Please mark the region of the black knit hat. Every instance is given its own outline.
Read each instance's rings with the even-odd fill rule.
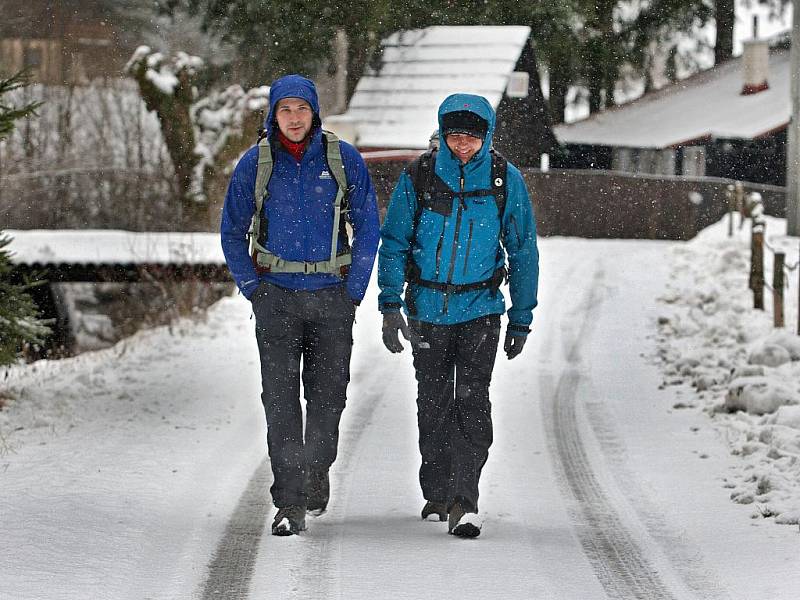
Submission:
[[[466,134],[480,139],[484,139],[488,130],[488,122],[475,113],[470,111],[456,111],[447,113],[441,116],[442,131],[444,136],[457,133]]]

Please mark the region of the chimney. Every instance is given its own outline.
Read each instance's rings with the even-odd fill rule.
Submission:
[[[749,95],[761,92],[769,88],[768,80],[769,68],[769,46],[767,40],[760,40],[755,39],[744,42],[742,59],[743,69],[743,86],[741,91],[741,95]]]

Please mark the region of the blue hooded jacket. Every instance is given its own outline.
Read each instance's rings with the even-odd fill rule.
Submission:
[[[313,82],[299,75],[289,75],[275,81],[270,88],[270,109],[264,125],[271,141],[277,129],[274,111],[279,100],[286,98],[299,98],[308,102],[315,115],[307,147],[299,163],[278,141],[274,142],[274,165],[268,188],[271,195],[262,207],[268,222],[267,249],[284,260],[314,262],[330,259],[333,221],[333,205],[338,186],[329,171],[320,128],[318,96]],[[256,207],[254,194],[259,150],[257,144],[246,152],[236,166],[228,187],[221,219],[221,243],[228,267],[238,287],[248,299],[263,280],[282,287],[299,290],[312,290],[341,285],[342,280],[333,274],[269,273],[257,274],[249,249],[247,234]],[[346,281],[347,292],[358,303],[364,296],[373,266],[379,238],[379,223],[375,193],[366,165],[357,150],[347,143],[340,140],[340,150],[349,189],[350,219],[354,233],[352,244],[352,263]]]
[[[386,314],[406,306],[402,299],[407,261],[413,260],[420,270],[422,279],[444,283],[461,284],[474,283],[491,278],[496,269],[503,266],[508,258],[509,287],[512,306],[508,312],[511,334],[524,336],[532,321],[532,312],[537,303],[538,273],[538,253],[533,209],[520,171],[509,162],[506,175],[507,197],[502,223],[493,196],[466,196],[462,201],[454,195],[449,217],[428,209],[422,211],[416,231],[414,229],[417,195],[410,177],[404,170],[393,192],[381,232],[378,278],[380,288],[379,309]],[[484,97],[466,94],[454,94],[445,99],[439,109],[440,143],[435,162],[435,173],[454,191],[459,191],[462,177],[464,192],[491,188],[491,146],[495,123],[494,110]],[[456,324],[491,314],[501,314],[506,310],[502,293],[487,289],[446,294],[442,291],[411,284],[405,292],[406,301],[412,293],[416,312],[409,317],[436,324]],[[442,117],[447,113],[466,110],[475,113],[489,124],[481,149],[464,166],[449,149],[442,133]]]

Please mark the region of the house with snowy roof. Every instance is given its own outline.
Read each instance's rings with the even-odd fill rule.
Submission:
[[[555,168],[601,169],[662,175],[714,176],[784,186],[787,128],[790,118],[790,53],[787,43],[770,44],[766,39],[746,42],[741,56],[641,97],[635,101],[596,113],[584,120],[554,127],[555,135],[567,151],[550,162]]]
[[[72,84],[84,84],[98,77],[119,77],[126,58],[132,50],[123,44],[118,30],[109,22],[106,11],[99,2],[82,2],[78,11],[76,2],[37,0],[3,0],[0,24],[0,72],[7,75],[27,68],[33,81],[53,85]]]
[[[530,29],[526,26],[434,26],[422,29],[396,32],[383,40],[378,64],[368,69],[357,85],[345,114],[325,118],[325,126],[350,138],[362,152],[381,150],[422,150],[427,148],[431,135],[437,128],[437,108],[448,95],[458,92],[479,94],[487,98],[497,113],[497,126],[494,138],[494,146],[509,159],[520,166],[539,166],[540,154],[551,152],[556,145],[541,89]]]

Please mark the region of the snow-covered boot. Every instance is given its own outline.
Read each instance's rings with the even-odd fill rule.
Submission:
[[[477,513],[466,513],[463,509],[460,503],[456,503],[450,508],[448,519],[448,533],[459,537],[468,538],[475,538],[479,536],[481,531],[481,523],[478,517]]]
[[[446,505],[442,503],[427,501],[421,512],[422,519],[427,520],[429,516],[437,516],[439,521],[443,522],[448,519],[448,515]]]
[[[307,509],[312,515],[317,516],[321,514],[326,510],[329,499],[330,490],[328,469],[319,469],[309,468],[306,477],[306,487]]]
[[[281,508],[279,508],[275,516],[272,526],[272,535],[283,536],[295,535],[306,529],[305,518],[306,508],[294,505]]]

